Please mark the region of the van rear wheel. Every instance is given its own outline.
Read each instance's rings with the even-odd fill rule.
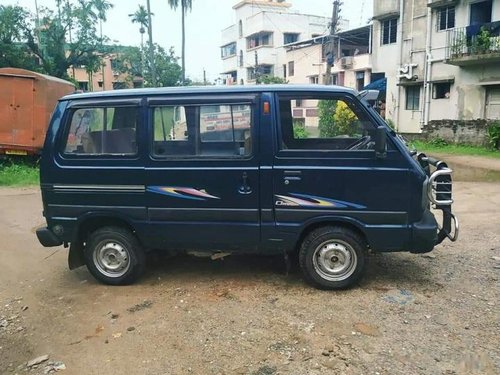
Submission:
[[[365,269],[366,247],[365,243],[361,237],[354,231],[341,227],[329,226],[316,229],[309,233],[304,240],[300,249],[299,256],[300,267],[307,282],[320,289],[343,289],[350,286],[361,278]]]
[[[144,270],[146,261],[144,252],[137,239],[130,231],[124,228],[111,226],[101,228],[91,233],[88,237],[84,252],[85,260],[89,272],[98,280],[106,284],[113,285],[126,285],[135,282],[142,274]]]

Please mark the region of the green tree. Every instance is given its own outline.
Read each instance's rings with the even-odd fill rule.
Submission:
[[[95,72],[101,67],[101,59],[98,52],[103,50],[103,45],[107,38],[101,37],[97,31],[96,25],[100,19],[105,21],[108,8],[102,7],[93,0],[82,0],[74,1],[66,0],[63,4],[61,0],[57,0],[57,13],[47,8],[42,8],[39,13],[39,28],[36,32],[37,40],[34,28],[29,25],[25,28],[26,44],[32,53],[39,58],[46,73],[58,77],[68,79],[67,70],[72,66],[85,66],[88,73]],[[66,36],[70,37],[68,41]]]
[[[261,77],[258,77],[257,82],[257,84],[285,84],[288,82],[283,78],[269,75],[265,75]]]
[[[0,5],[0,67],[14,67],[32,70],[37,70],[37,65],[33,56],[29,56],[29,51],[24,42],[24,32],[28,27],[29,12],[19,6],[6,6]]]
[[[186,79],[185,66],[185,42],[186,38],[185,33],[185,18],[186,12],[192,9],[192,0],[168,0],[169,5],[172,9],[176,10],[180,6],[181,10],[182,24],[182,48],[181,52],[182,70],[182,83],[184,84]]]
[[[321,100],[318,102],[319,116],[319,122],[320,138],[327,138],[334,137],[336,134],[334,116],[337,104],[337,101],[333,100]]]
[[[181,85],[182,73],[181,68],[178,63],[178,57],[176,57],[173,48],[167,51],[158,45],[154,43],[154,63],[156,67],[157,77],[157,87],[162,87],[177,86]],[[142,72],[142,61],[140,49],[135,47],[129,47],[118,54],[118,58],[114,60],[114,69],[128,74],[132,77],[142,75],[145,87],[154,87],[152,76],[152,68],[150,62],[146,63]]]

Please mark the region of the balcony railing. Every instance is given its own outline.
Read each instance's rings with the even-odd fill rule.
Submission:
[[[456,65],[469,65],[477,62],[480,60],[500,61],[500,21],[495,22],[469,26],[460,28],[455,28],[447,31],[446,58],[448,63]]]

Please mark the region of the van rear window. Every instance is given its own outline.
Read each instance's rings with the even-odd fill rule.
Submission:
[[[89,155],[117,154],[126,155],[133,155],[137,154],[136,132],[137,124],[137,107],[103,107],[101,108],[84,108],[76,109],[72,114],[68,132],[64,149],[64,154]]]

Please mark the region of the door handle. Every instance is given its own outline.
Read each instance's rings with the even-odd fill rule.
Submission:
[[[249,179],[248,176],[247,172],[243,172],[242,177],[242,183],[238,189],[238,191],[240,194],[247,195],[252,193],[252,190],[248,182]]]
[[[302,172],[299,170],[285,170],[284,173],[284,182],[287,186],[290,182],[291,181],[299,181],[302,179],[301,176]]]

